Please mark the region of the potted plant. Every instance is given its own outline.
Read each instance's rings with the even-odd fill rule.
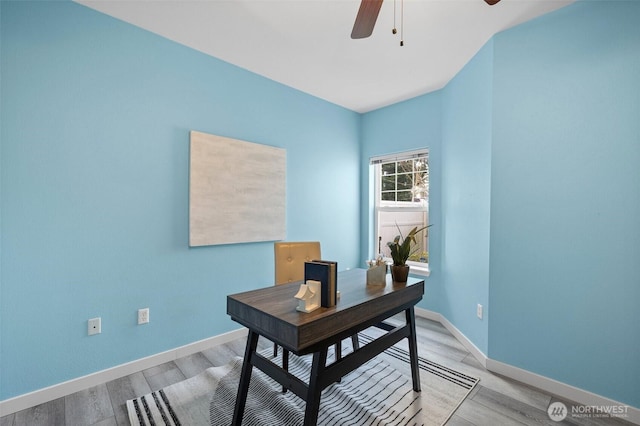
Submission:
[[[394,282],[406,282],[409,274],[409,267],[406,263],[415,250],[415,245],[417,244],[416,235],[420,232],[430,227],[432,225],[428,225],[420,228],[414,227],[406,236],[403,236],[398,225],[397,225],[399,233],[392,242],[388,242],[387,245],[390,250],[393,263],[391,266],[392,277]]]

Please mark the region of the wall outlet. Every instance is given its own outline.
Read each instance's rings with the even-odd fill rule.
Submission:
[[[483,317],[483,305],[479,304],[477,306],[477,317],[480,319],[484,318]]]
[[[138,324],[144,324],[149,323],[149,308],[143,308],[138,310]]]
[[[98,317],[97,318],[89,319],[88,322],[88,335],[93,335],[102,333],[101,332],[101,319],[102,318]]]

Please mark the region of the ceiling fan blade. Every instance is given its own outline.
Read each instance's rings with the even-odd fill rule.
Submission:
[[[368,37],[372,34],[383,0],[362,0],[358,11],[351,35],[351,39],[359,39]]]
[[[501,0],[485,0],[485,2],[489,5],[494,5],[500,1]]]

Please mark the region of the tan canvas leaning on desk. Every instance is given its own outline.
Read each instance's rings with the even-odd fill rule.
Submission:
[[[321,259],[321,251],[320,242],[316,241],[310,241],[306,242],[274,242],[274,248],[275,270],[275,283],[276,285],[300,281],[304,280],[304,263],[317,259]]]

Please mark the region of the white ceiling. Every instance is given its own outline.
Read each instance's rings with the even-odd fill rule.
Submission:
[[[404,0],[404,47],[399,46],[401,0],[396,0],[396,23],[398,35],[391,34],[394,23],[394,0],[384,0],[373,34],[367,39],[351,40],[350,35],[360,0],[76,0],[87,6],[263,76],[357,112],[366,112],[442,88],[495,33],[570,4],[575,0],[504,0],[491,7],[482,0]]]

